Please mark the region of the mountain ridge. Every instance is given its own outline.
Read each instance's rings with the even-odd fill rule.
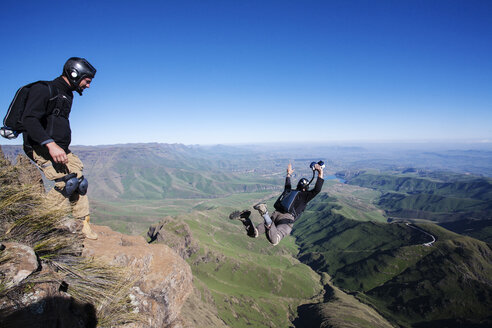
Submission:
[[[490,310],[492,302],[492,246],[476,239],[456,234],[434,224],[414,223],[427,234],[408,228],[404,223],[384,223],[350,220],[341,215],[334,213],[337,199],[331,198],[331,206],[322,203],[326,210],[321,212],[317,211],[320,200],[314,200],[304,219],[295,226],[293,232],[300,247],[300,260],[309,265],[318,272],[327,272],[332,278],[333,283],[347,292],[355,293],[358,299],[375,307],[386,318],[403,327],[414,327],[428,325],[445,317],[448,325],[457,325],[479,327],[486,327],[492,323]],[[429,234],[438,239],[430,246],[424,246],[429,240]],[[324,235],[317,232],[325,231]]]

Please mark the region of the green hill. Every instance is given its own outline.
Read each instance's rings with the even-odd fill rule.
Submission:
[[[347,183],[373,189],[381,192],[381,196],[375,201],[376,205],[386,211],[386,215],[393,218],[430,220],[441,224],[456,232],[474,237],[484,241],[490,241],[492,237],[492,179],[483,177],[453,173],[409,170],[385,172],[373,171],[341,172],[339,174],[347,179]]]
[[[337,213],[342,207],[335,198],[324,193],[315,198],[296,225],[293,234],[276,247],[271,247],[264,238],[254,240],[245,236],[241,224],[227,219],[229,208],[226,200],[212,200],[206,208],[199,207],[189,215],[177,216],[189,225],[195,238],[200,244],[200,251],[188,260],[203,294],[210,294],[219,317],[232,327],[260,326],[287,327],[292,320],[296,327],[384,327],[389,324],[358,301],[369,304],[393,323],[403,327],[431,325],[445,319],[448,326],[460,324],[486,328],[491,322],[487,310],[492,304],[492,285],[489,278],[492,273],[492,252],[489,245],[471,238],[460,236],[432,224],[412,226],[400,222],[390,223],[350,220]],[[330,274],[331,280],[323,279],[325,290],[323,299],[318,279],[295,260],[295,256],[321,274]],[[424,245],[433,239],[415,228],[423,229],[438,238],[431,248]],[[236,207],[245,202],[252,204],[257,200],[242,198],[235,201]],[[354,298],[340,291],[336,292],[337,287],[355,296]],[[427,309],[420,305],[420,300],[426,300]],[[456,304],[461,304],[462,310],[455,309]],[[255,216],[256,223],[261,220],[259,216]],[[457,291],[469,289],[465,294]],[[274,321],[267,313],[273,313]],[[269,207],[274,199],[268,201]]]
[[[360,302],[352,295],[345,293],[331,283],[330,278],[327,274],[323,274],[322,282],[324,283],[326,294],[325,292],[324,303],[306,304],[299,307],[299,316],[294,322],[296,328],[330,327],[345,328],[390,328],[395,327],[386,320],[374,309],[367,305]]]
[[[297,314],[297,307],[320,297],[323,291],[319,276],[310,267],[296,260],[297,248],[292,237],[285,239],[279,247],[272,247],[264,237],[253,239],[245,235],[243,225],[238,221],[232,221],[227,217],[233,208],[224,207],[210,210],[198,210],[186,215],[176,216],[175,221],[186,223],[190,228],[194,242],[198,245],[197,250],[187,260],[192,269],[196,288],[201,295],[209,295],[208,304],[214,308],[213,312],[229,327],[289,327]],[[199,313],[190,314],[195,322],[202,320]],[[255,215],[254,220],[260,223],[260,217]],[[259,199],[251,198],[248,202],[253,203]],[[194,304],[187,304],[184,310],[185,311]],[[166,231],[172,231],[172,227],[165,227]]]
[[[410,218],[434,220],[440,222],[447,222],[465,219],[467,218],[484,219],[490,218],[492,214],[492,203],[488,201],[466,198],[449,197],[431,194],[411,194],[391,193],[382,194],[377,205],[385,209],[388,216],[403,218]]]
[[[467,325],[486,326],[492,324],[492,284],[490,278],[492,274],[492,250],[490,245],[472,238],[459,236],[448,232],[436,225],[425,225],[426,229],[437,236],[438,240],[430,252],[415,264],[407,267],[405,271],[396,276],[386,283],[367,292],[365,300],[373,303],[386,315],[398,321],[407,322],[415,326],[436,326],[441,320]],[[399,291],[397,296],[394,291]]]
[[[332,278],[333,283],[346,291],[355,292],[358,298],[372,305],[387,318],[404,327],[428,325],[443,319],[455,326],[459,323],[473,324],[483,328],[491,324],[492,292],[492,251],[490,245],[472,238],[458,235],[433,224],[417,224],[418,229],[402,223],[388,223],[366,222],[347,219],[331,210],[337,207],[336,200],[325,196],[314,200],[300,222],[296,223],[293,233],[300,248],[300,259],[314,268],[317,272],[327,272]],[[422,230],[432,235],[438,240],[429,247],[422,245],[433,239]],[[325,211],[316,211],[322,207]]]
[[[460,234],[469,236],[486,242],[492,245],[492,219],[484,220],[468,219],[463,220],[444,223],[439,224],[443,227],[449,230]]]
[[[367,172],[358,175],[347,180],[347,183],[380,190],[385,191],[391,191],[411,193],[425,193],[450,197],[463,198],[468,198],[487,201],[492,199],[492,179],[465,175],[449,174],[454,177],[452,181],[444,181],[438,178],[444,175],[427,175],[429,174],[420,175],[417,173],[395,173],[391,174],[385,173],[380,173],[376,174]]]
[[[153,200],[176,198],[205,198],[222,197],[233,193],[262,191],[276,189],[279,181],[271,177],[262,177],[256,172],[251,172],[246,158],[252,158],[241,154],[227,155],[183,145],[151,144],[136,144],[130,145],[100,147],[98,152],[98,147],[86,147],[75,148],[85,165],[85,170],[91,183],[90,196],[110,200],[134,200],[138,199]],[[262,157],[259,155],[254,166],[261,167]]]
[[[402,265],[394,262],[393,257],[408,257],[415,261],[419,258],[422,252],[408,249],[413,245],[426,243],[430,241],[429,237],[414,229],[402,223],[387,224],[369,221],[363,222],[347,219],[340,215],[328,212],[317,212],[318,203],[325,201],[321,198],[314,200],[315,204],[304,214],[302,219],[296,225],[293,232],[301,251],[301,260],[319,271],[326,272],[333,277],[335,284],[345,289],[363,291],[368,290],[392,278],[394,274],[404,269]]]
[[[196,298],[191,298],[182,311],[194,322],[201,323],[222,321],[229,327],[294,327],[303,328],[321,326],[321,322],[329,323],[335,327],[392,327],[389,323],[373,309],[330,284],[327,277],[322,278],[309,267],[296,258],[299,250],[294,237],[287,237],[278,246],[272,247],[263,235],[256,239],[247,237],[241,222],[228,220],[228,215],[230,211],[246,204],[253,204],[259,200],[253,194],[249,199],[243,198],[234,202],[235,206],[225,205],[221,207],[214,207],[223,200],[215,199],[208,204],[213,209],[198,209],[186,215],[179,215],[173,219],[177,226],[184,223],[191,229],[193,242],[197,244],[196,250],[187,260],[193,270]],[[172,223],[164,227],[166,233],[175,234],[177,239],[189,239],[180,235],[183,229],[175,229]],[[253,212],[253,220],[258,223],[263,219],[257,214]],[[175,238],[167,236],[163,241],[171,245]],[[206,298],[207,306],[202,308],[196,304]],[[270,206],[275,198],[271,198],[267,201]],[[314,312],[319,313],[317,317],[312,316]],[[329,318],[323,315],[330,312]],[[325,298],[325,303],[318,303]]]

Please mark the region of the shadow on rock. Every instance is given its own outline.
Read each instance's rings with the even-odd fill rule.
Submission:
[[[298,317],[292,322],[296,328],[306,328],[321,327],[323,320],[320,316],[317,308],[316,304],[305,304],[297,307],[298,313]]]
[[[47,297],[26,307],[15,309],[16,308],[0,309],[0,328],[28,327],[33,328],[93,328],[97,327],[97,322],[96,311],[93,305],[89,303],[84,303],[78,302],[73,299],[65,297]]]

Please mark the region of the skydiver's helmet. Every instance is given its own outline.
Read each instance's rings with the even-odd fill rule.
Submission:
[[[82,96],[83,89],[80,88],[80,82],[85,78],[95,78],[96,70],[86,59],[77,57],[71,57],[65,62],[63,69],[63,76],[67,77],[72,87]]]
[[[303,179],[300,179],[297,185],[297,189],[298,191],[302,191],[303,189],[307,189],[308,185],[309,185],[309,181],[305,178],[301,178]]]

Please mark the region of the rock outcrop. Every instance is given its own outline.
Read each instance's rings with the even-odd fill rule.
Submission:
[[[180,255],[183,259],[187,259],[193,254],[197,252],[199,247],[193,239],[191,230],[186,223],[175,219],[171,217],[166,217],[158,223],[151,225],[146,235],[150,238],[150,242],[156,241],[158,243],[163,243],[170,247]]]
[[[134,312],[143,314],[146,324],[140,327],[178,327],[181,321],[179,317],[181,308],[193,288],[191,270],[188,264],[169,247],[162,244],[148,244],[142,236],[129,236],[113,231],[109,227],[94,226],[93,230],[100,236],[97,240],[85,240],[83,256],[96,258],[111,264],[128,268],[135,279],[130,297]]]
[[[18,286],[21,282],[38,269],[39,265],[36,255],[33,249],[29,246],[13,242],[15,243],[4,243],[3,245],[0,257],[1,258],[0,265],[0,278],[4,285],[4,288],[12,288]]]
[[[130,277],[129,281],[131,285],[127,296],[132,312],[139,315],[139,320],[120,326],[127,328],[142,328],[165,327],[169,328],[190,327],[180,316],[181,308],[193,290],[191,267],[174,251],[164,244],[148,244],[142,236],[127,236],[103,226],[92,226],[99,236],[98,240],[84,240],[83,257],[97,260],[119,268],[124,267]],[[2,243],[5,248],[1,251],[0,271],[2,284],[7,287],[20,286],[23,292],[15,292],[16,299],[12,299],[11,295],[0,299],[0,321],[12,326],[46,327],[57,322],[63,327],[96,327],[98,320],[96,310],[93,304],[78,301],[67,292],[63,282],[58,281],[56,273],[48,266],[41,265],[31,247],[17,243]],[[34,284],[26,278],[36,273],[46,282]]]

